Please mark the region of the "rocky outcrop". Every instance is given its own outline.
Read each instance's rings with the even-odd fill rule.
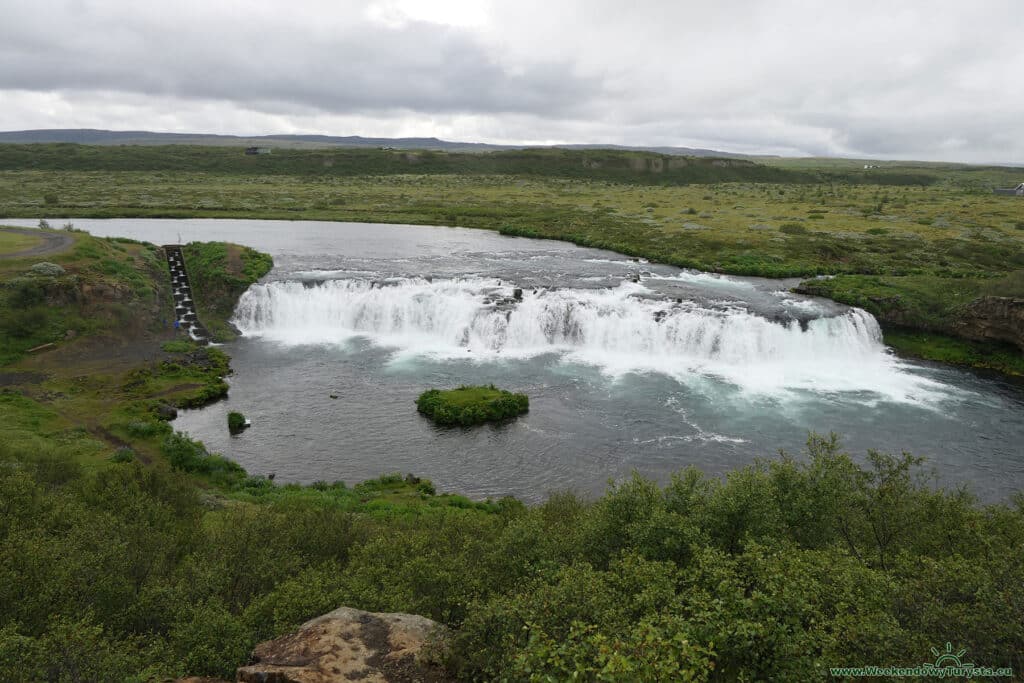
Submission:
[[[437,662],[447,634],[445,627],[425,617],[398,613],[374,613],[343,607],[303,624],[295,633],[258,645],[253,652],[251,664],[237,670],[237,682],[242,683],[331,683],[357,680],[366,683],[439,683],[453,680]]]
[[[967,305],[954,324],[954,328],[957,334],[966,338],[979,341],[1000,341],[1014,344],[1024,352],[1024,299],[1005,297],[987,296],[976,299]]]

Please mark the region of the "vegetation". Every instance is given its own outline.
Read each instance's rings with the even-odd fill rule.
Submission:
[[[28,234],[9,232],[0,232],[0,256],[11,254],[34,247],[41,243],[41,238]]]
[[[197,314],[217,342],[231,341],[237,335],[228,322],[233,312],[235,303],[248,286],[262,277],[272,269],[273,263],[270,256],[247,247],[219,242],[193,242],[184,246],[182,250],[193,290],[197,293],[196,300]]]
[[[948,278],[931,275],[899,276],[877,276],[845,275],[802,282],[796,291],[826,297],[867,310],[877,317],[885,328],[885,341],[899,351],[914,356],[937,361],[990,369],[1013,375],[1024,374],[1024,354],[1012,345],[995,342],[980,342],[957,338],[967,318],[964,313],[970,303],[984,296],[996,296],[1024,298],[1024,270],[1017,270],[1007,276],[982,278]]]
[[[20,358],[30,349],[81,335],[108,334],[118,331],[130,334],[140,334],[157,329],[162,312],[161,288],[166,287],[159,276],[159,260],[155,247],[97,239],[83,233],[73,233],[74,246],[63,254],[46,256],[57,263],[40,263],[38,258],[19,258],[0,261],[0,364],[7,364]]]
[[[418,411],[443,426],[469,426],[512,418],[529,411],[529,401],[527,395],[498,389],[493,385],[486,386],[461,386],[457,389],[447,390],[430,389],[421,394],[416,401]]]
[[[229,430],[232,434],[237,434],[244,430],[247,426],[245,417],[242,413],[234,411],[229,411],[227,418],[227,422]]]
[[[33,262],[0,261],[1,319],[45,303],[56,346],[41,355],[25,355],[20,336],[0,337],[4,361],[0,394],[0,646],[0,680],[150,681],[189,675],[230,677],[254,646],[340,605],[427,615],[456,629],[447,666],[465,680],[823,680],[831,666],[874,664],[916,665],[945,641],[966,649],[978,665],[1024,669],[1024,565],[1024,499],[982,507],[966,490],[938,490],[916,457],[870,452],[865,460],[844,454],[835,438],[810,437],[805,455],[754,463],[719,480],[686,468],[663,487],[637,476],[615,484],[597,501],[562,492],[529,509],[515,500],[479,501],[437,492],[430,481],[394,474],[350,487],[342,482],[280,485],[247,471],[167,424],[169,406],[191,405],[220,392],[229,361],[220,350],[172,339],[161,319],[170,302],[154,247],[75,234],[76,247],[53,258],[65,275],[26,274]],[[69,339],[63,326],[73,319],[78,333]]]
[[[1024,632],[1019,617],[1024,598],[1024,503],[979,507],[966,492],[933,489],[914,457],[870,453],[865,467],[844,454],[833,438],[811,437],[806,455],[755,463],[719,481],[685,469],[663,488],[638,477],[614,485],[595,502],[562,493],[531,509],[510,500],[482,504],[434,494],[428,482],[393,475],[349,488],[341,483],[280,486],[231,466],[180,434],[164,439],[172,468],[129,461],[87,470],[67,455],[93,446],[85,436],[52,434],[29,442],[0,440],[0,602],[0,680],[144,680],[188,674],[230,677],[254,646],[338,605],[425,614],[457,629],[448,666],[466,680],[824,680],[829,667],[873,663],[911,666],[947,641],[967,649],[973,662],[990,667],[1024,667]],[[232,504],[213,503],[189,473],[198,472]],[[27,400],[4,394],[3,403]]]

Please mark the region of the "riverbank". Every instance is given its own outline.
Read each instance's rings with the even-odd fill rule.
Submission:
[[[680,166],[679,174],[655,171],[642,154],[643,168],[630,166],[631,155],[616,155],[612,170],[585,166],[588,156],[520,154],[506,164],[437,155],[436,166],[410,164],[398,153],[370,150],[329,153],[292,151],[278,159],[236,159],[231,151],[91,148],[75,157],[48,156],[48,171],[29,163],[21,146],[0,146],[0,193],[0,215],[17,216],[270,218],[461,226],[497,230],[505,234],[563,240],[677,266],[729,274],[774,277],[849,276],[847,296],[811,282],[817,293],[848,303],[874,298],[872,278],[886,278],[887,298],[898,297],[900,322],[887,320],[883,304],[868,308],[886,323],[967,340],[960,322],[969,288],[1006,297],[1024,297],[1016,272],[1024,270],[1024,228],[1015,198],[993,196],[987,185],[1012,182],[1013,169],[888,164],[884,173],[799,165],[800,177],[769,174],[756,165],[708,166],[721,175],[684,175],[707,165]],[[969,365],[996,352],[968,341],[964,351],[955,353],[928,343],[902,349]],[[938,301],[948,328],[939,330],[922,324],[934,307]],[[921,279],[928,279],[929,297],[919,297]],[[998,364],[1012,373],[1016,361]],[[537,164],[532,173],[523,164],[531,160]]]

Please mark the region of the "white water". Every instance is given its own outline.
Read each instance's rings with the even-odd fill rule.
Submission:
[[[861,392],[865,401],[883,400],[929,404],[949,396],[950,388],[911,372],[884,348],[876,319],[860,309],[850,309],[842,315],[812,319],[802,328],[799,322],[778,323],[738,308],[712,309],[690,302],[677,303],[642,297],[650,291],[632,282],[610,290],[565,289],[525,291],[521,303],[497,305],[493,301],[512,296],[512,287],[496,279],[470,278],[432,281],[404,277],[381,284],[363,280],[330,280],[310,286],[290,280],[252,286],[241,298],[233,321],[246,336],[261,337],[284,345],[341,344],[354,337],[364,337],[405,354],[479,360],[531,357],[555,352],[568,361],[594,365],[614,376],[630,372],[659,372],[688,383],[715,377],[750,393],[775,395],[788,390],[809,390],[818,393]]]

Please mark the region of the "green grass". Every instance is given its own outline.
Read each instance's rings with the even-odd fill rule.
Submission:
[[[513,418],[530,410],[527,395],[498,389],[493,385],[487,386],[462,386],[456,389],[448,390],[431,389],[421,394],[416,401],[418,411],[442,426],[469,426]]]
[[[273,263],[270,256],[247,247],[219,242],[198,243],[194,242],[183,246],[186,268],[195,293],[195,301],[199,319],[211,333],[215,341],[221,342],[233,340],[236,335],[228,323],[240,295],[254,282],[271,270]]]
[[[994,370],[1013,375],[1024,374],[1024,356],[1019,348],[1003,343],[965,339],[955,336],[963,330],[959,326],[969,303],[983,296],[1024,298],[1024,271],[1016,271],[1005,277],[977,278],[946,278],[928,275],[890,277],[845,275],[829,279],[804,281],[796,288],[799,292],[827,297],[846,304],[863,308],[877,317],[882,324],[886,343],[906,355],[947,363]]]
[[[0,256],[11,254],[17,252],[34,247],[41,243],[42,239],[33,235],[0,231]]]
[[[29,349],[48,343],[58,344],[88,336],[129,330],[135,333],[154,328],[164,307],[169,310],[169,299],[165,304],[166,288],[155,247],[141,244],[128,245],[79,233],[71,233],[76,243],[69,251],[45,257],[65,269],[64,275],[52,277],[35,274],[29,267],[40,259],[17,259],[0,261],[0,365],[9,364],[23,357]]]
[[[188,353],[197,350],[197,346],[194,342],[183,340],[173,340],[165,342],[160,346],[162,350],[168,353]]]
[[[1024,376],[1024,355],[1014,345],[992,342],[978,342],[956,338],[936,333],[916,332],[898,329],[887,329],[884,342],[902,354],[933,361],[991,370],[1009,375]]]

